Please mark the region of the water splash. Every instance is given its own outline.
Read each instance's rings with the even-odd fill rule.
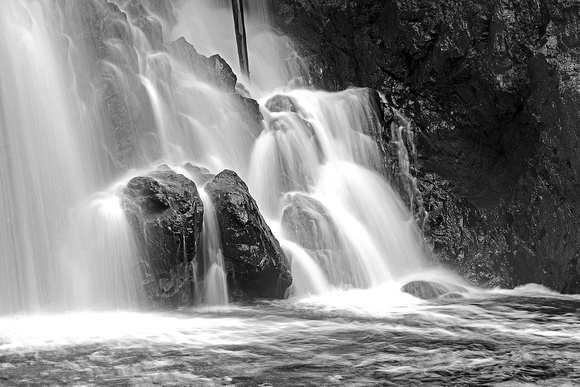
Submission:
[[[223,256],[221,242],[221,236],[215,208],[210,198],[202,188],[199,192],[204,205],[204,215],[201,247],[205,270],[204,279],[204,286],[202,296],[202,303],[209,305],[227,305],[229,301],[228,292],[225,261]]]
[[[353,89],[338,93],[303,90],[280,91],[260,101],[269,111],[265,110],[265,129],[254,145],[250,167],[249,185],[263,210],[269,217],[282,220],[283,236],[302,246],[325,275],[325,281],[336,287],[373,287],[426,268],[427,264],[420,236],[412,216],[394,191],[380,174],[380,154],[373,137],[381,125],[371,91],[363,89]],[[307,260],[301,258],[296,268],[302,272],[304,265],[313,265]],[[293,248],[295,256],[304,257]]]

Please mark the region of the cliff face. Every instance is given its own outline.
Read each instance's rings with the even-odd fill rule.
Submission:
[[[389,103],[414,121],[419,156],[415,166],[424,207],[429,214],[423,228],[438,260],[457,269],[470,280],[485,286],[512,286],[535,281],[562,292],[580,292],[580,192],[580,10],[580,1],[532,0],[455,1],[429,0],[356,0],[274,0],[272,4],[275,26],[294,39],[301,54],[309,59],[316,85],[329,89],[341,89],[351,85],[372,87],[384,93]]]

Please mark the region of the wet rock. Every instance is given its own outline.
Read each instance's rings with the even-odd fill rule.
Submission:
[[[164,29],[171,30],[177,23],[177,19],[175,15],[172,3],[164,0],[143,0],[148,9],[158,18],[164,23]]]
[[[75,80],[77,93],[87,106],[96,106],[102,110],[103,123],[106,127],[104,142],[111,166],[117,170],[124,171],[139,164],[142,149],[151,159],[159,156],[158,152],[141,141],[141,134],[155,132],[155,122],[151,109],[147,108],[149,101],[148,96],[139,76],[139,66],[129,23],[127,16],[116,4],[100,1],[85,0],[73,1],[57,0],[60,14],[67,15],[68,22],[63,24],[64,32],[71,41],[70,48],[76,50],[69,57],[76,69],[86,69],[88,73],[77,74]],[[158,41],[162,37],[160,29],[150,31]]]
[[[189,173],[190,177],[198,187],[201,187],[211,180],[216,176],[210,172],[207,168],[198,166],[188,162],[181,166]]]
[[[307,249],[314,251],[327,249],[334,250],[339,248],[338,231],[333,221],[323,205],[315,199],[304,195],[296,194],[292,196],[290,204],[284,209],[281,222],[283,233],[285,237]]]
[[[130,0],[120,2],[122,8],[129,18],[134,26],[140,29],[141,31],[147,39],[154,51],[163,51],[163,42],[162,25],[157,19],[150,14],[140,1]]]
[[[195,48],[182,37],[167,45],[168,52],[179,60],[194,74],[202,80],[218,87],[225,92],[231,93],[229,97],[237,107],[237,110],[241,113],[243,124],[250,126],[257,137],[261,130],[260,123],[263,119],[258,103],[254,99],[246,97],[246,93],[239,94],[236,90],[237,78],[233,71],[227,62],[217,54],[208,58],[198,53]]]
[[[411,281],[403,286],[401,290],[414,296],[423,299],[427,299],[427,300],[449,295],[452,293],[463,292],[467,290],[459,286],[429,281]],[[458,297],[449,296],[449,298],[461,298],[460,294]]]
[[[124,190],[124,202],[126,214],[135,236],[142,260],[141,265],[145,288],[149,298],[161,306],[168,307],[175,307],[193,302],[193,276],[196,264],[195,260],[203,221],[203,205],[194,182],[184,176],[174,172],[166,166],[161,167],[145,176],[136,177],[130,180]]]
[[[462,297],[464,296],[458,293],[450,292],[451,293],[446,293],[440,296],[439,298],[444,299],[453,300],[460,299],[464,298]]]
[[[283,111],[296,113],[298,110],[296,107],[294,102],[291,97],[283,95],[275,95],[266,101],[265,106],[269,111],[274,112],[281,112]]]
[[[227,62],[217,54],[208,58],[198,53],[193,45],[186,41],[185,38],[181,37],[175,41],[167,44],[167,48],[170,54],[175,57],[188,67],[190,71],[202,80],[215,84],[219,87],[226,91],[234,93],[237,80],[236,76]]]
[[[251,196],[246,185],[236,173],[230,170],[224,170],[205,186],[205,190],[210,197],[215,207],[222,240],[223,252],[228,268],[228,283],[235,296],[242,294],[248,297],[275,298],[283,298],[287,289],[291,283],[291,276],[285,262],[285,257],[279,244],[261,215],[255,201]]]

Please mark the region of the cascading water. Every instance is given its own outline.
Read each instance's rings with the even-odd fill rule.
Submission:
[[[204,280],[204,287],[202,293],[202,303],[210,305],[224,305],[228,304],[228,298],[226,272],[225,263],[222,250],[219,227],[215,209],[208,195],[202,190],[200,194],[204,204],[204,219],[202,235],[203,240],[201,245],[205,271]]]
[[[264,215],[281,231],[277,237],[291,239],[293,243],[283,241],[289,257],[302,257],[300,266],[309,265],[333,288],[374,286],[422,269],[424,263],[420,240],[409,214],[405,211],[396,195],[380,175],[381,158],[373,139],[379,123],[372,96],[368,91],[355,89],[333,94],[302,89],[284,89],[268,94],[266,90],[304,80],[304,70],[287,40],[267,30],[266,2],[253,3],[248,12],[252,82],[243,81],[251,92],[260,95],[265,125],[261,134],[242,116],[239,99],[228,90],[208,84],[201,73],[185,59],[198,53],[182,38],[163,47],[152,31],[158,22],[135,2],[121,1],[117,4],[127,17],[95,0],[90,2],[97,12],[119,18],[117,22],[123,29],[105,32],[102,48],[106,54],[98,66],[70,55],[89,55],[91,43],[77,39],[76,35],[85,16],[77,3],[64,1],[59,4],[60,16],[43,1],[26,4],[12,0],[1,26],[7,33],[1,48],[11,60],[2,72],[3,132],[4,175],[13,183],[4,187],[2,214],[10,226],[2,229],[2,239],[9,252],[3,260],[5,310],[21,310],[54,303],[67,307],[87,307],[94,303],[106,306],[139,305],[138,265],[127,224],[120,219],[120,209],[115,189],[90,196],[92,192],[116,178],[108,164],[126,162],[143,168],[163,162],[175,164],[191,161],[208,167],[216,173],[225,168],[235,169],[246,180]],[[206,2],[177,4],[185,15],[196,15],[187,9],[195,6],[202,18],[180,18],[166,36],[186,35],[201,49],[218,49],[225,58],[235,57],[232,36],[224,47],[214,39],[223,33],[221,26],[231,17],[225,3]],[[282,216],[286,206],[295,206],[315,217],[323,217],[325,225],[315,224],[317,246],[307,246],[302,239],[288,235],[288,219]],[[224,287],[223,264],[211,261],[205,271],[218,282],[205,278],[206,302],[222,304],[228,298],[219,294]],[[309,284],[312,270],[298,270],[294,294],[317,293],[330,287]],[[85,91],[99,80],[105,83],[105,111],[93,105],[95,94]],[[141,123],[154,127],[154,133],[133,128],[134,122],[117,122],[125,117],[143,116]],[[58,43],[50,37],[64,36],[66,56],[59,57]],[[117,148],[126,141],[133,136],[135,147]],[[47,60],[41,66],[33,58],[41,52]],[[126,102],[127,113],[119,114],[119,99]],[[206,247],[212,244],[214,236],[204,235]],[[217,230],[208,216],[206,230]],[[63,76],[64,69],[74,70],[72,78]],[[70,21],[64,20],[67,11],[77,16]],[[137,95],[139,82],[147,98]],[[17,44],[20,38],[30,44]]]
[[[94,210],[100,213],[99,206],[88,205],[81,209],[75,209],[103,181],[103,167],[94,156],[94,144],[87,144],[82,125],[82,108],[70,97],[73,87],[66,73],[70,64],[64,55],[66,39],[58,28],[58,16],[53,6],[45,1],[21,1],[11,0],[4,4],[0,22],[0,141],[1,155],[0,174],[2,178],[0,212],[0,243],[2,250],[0,261],[0,313],[77,306],[72,298],[90,291],[102,300],[104,294],[111,294],[111,304],[129,306],[133,292],[127,293],[123,285],[117,288],[109,278],[98,278],[95,272],[90,273],[92,286],[86,282],[87,267],[83,267],[83,254],[68,255],[75,249],[70,246],[69,230],[87,225],[90,229],[81,231],[87,233],[94,229],[111,231],[123,226],[123,222],[109,217],[89,214]],[[109,247],[100,246],[102,236],[82,235],[89,254],[106,252]],[[115,241],[115,245],[131,243],[128,234],[121,232],[119,238],[128,237],[124,242]],[[80,274],[71,266],[80,267],[85,274]],[[88,138],[95,140],[98,136],[93,135]]]
[[[496,385],[511,384],[574,385],[579,378],[579,297],[560,295],[533,284],[516,289],[486,291],[462,285],[448,275],[429,271],[424,249],[412,216],[383,177],[382,158],[372,137],[380,129],[374,93],[362,88],[333,93],[293,88],[308,83],[308,76],[288,41],[266,28],[268,1],[246,1],[251,81],[224,79],[213,85],[201,69],[223,69],[224,61],[198,56],[190,42],[206,57],[218,53],[237,68],[229,0],[172,1],[142,0],[6,0],[0,14],[0,378],[0,384],[105,385],[401,385]],[[194,181],[185,161],[205,166],[216,174],[226,167],[235,170],[245,181],[284,250],[294,278],[289,300],[231,304],[218,308],[184,308],[173,312],[126,310],[144,304],[140,269],[144,268],[124,213],[121,193],[134,176],[145,176],[162,162]],[[200,305],[227,305],[226,272],[216,213],[200,182],[196,181],[205,208],[201,243],[193,266],[205,267],[198,280]],[[428,302],[400,291],[402,285],[413,280],[451,283],[458,292]],[[238,93],[260,99],[263,125],[244,115],[243,101]],[[193,249],[183,233],[180,261]],[[175,203],[152,203],[152,210],[165,211]],[[25,314],[21,312],[56,311],[68,313]]]
[[[273,112],[266,112],[266,128],[257,140],[252,153],[249,181],[259,202],[270,217],[282,218],[284,236],[310,250],[315,262],[326,275],[326,280],[336,286],[368,287],[391,281],[424,268],[425,262],[420,238],[411,217],[394,191],[378,172],[380,156],[372,136],[380,125],[367,90],[354,89],[335,94],[302,90],[285,91],[263,101]],[[306,238],[298,233],[287,206],[306,214],[312,226]],[[301,278],[295,287],[304,282]]]

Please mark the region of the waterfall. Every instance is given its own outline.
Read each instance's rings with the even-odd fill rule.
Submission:
[[[83,238],[98,237],[91,233],[96,229],[114,233],[118,228],[125,230],[123,224],[90,214],[100,209],[82,202],[102,183],[108,167],[95,154],[95,143],[99,143],[99,135],[85,133],[92,128],[85,127],[88,114],[82,105],[75,100],[75,79],[66,74],[73,69],[66,55],[72,49],[67,39],[58,28],[59,20],[53,5],[45,1],[23,1],[10,0],[4,3],[0,21],[0,173],[2,184],[0,188],[0,244],[2,248],[0,259],[0,313],[69,307],[71,295],[85,293],[78,288],[86,288],[86,275],[69,271],[71,260],[78,267],[83,260],[79,255],[67,256],[71,249],[69,237],[71,228],[82,234]],[[98,278],[98,273],[90,273],[91,281],[110,284],[109,290],[115,297],[126,293],[105,278]],[[114,244],[130,243],[130,237],[124,230],[116,236],[127,239]],[[126,297],[110,301],[114,304]],[[99,272],[107,277],[108,270]]]
[[[293,296],[324,293],[332,289],[367,288],[398,279],[426,268],[422,242],[412,217],[383,176],[382,159],[373,137],[381,128],[373,93],[365,89],[352,89],[336,93],[316,91],[308,87],[310,80],[304,61],[297,56],[290,40],[269,29],[266,0],[254,2],[246,9],[251,79],[222,79],[220,85],[209,82],[197,61],[208,61],[216,70],[228,65],[213,54],[220,54],[238,72],[229,1],[206,0],[169,3],[91,0],[76,1],[7,0],[0,18],[0,217],[0,313],[78,308],[131,308],[142,304],[139,259],[118,195],[120,188],[132,177],[163,162],[176,166],[188,161],[205,166],[215,174],[228,167],[245,179],[261,210],[281,241],[295,278]],[[219,230],[212,204],[200,189],[207,210],[204,217],[203,245],[204,275],[203,302],[211,305],[228,303],[224,263],[219,243]],[[247,116],[244,97],[258,98],[264,122]]]
[[[295,90],[279,92],[273,97],[267,97],[261,102],[274,111],[266,112],[266,126],[253,149],[250,167],[250,187],[255,189],[256,196],[269,216],[282,219],[283,236],[306,249],[314,260],[309,265],[316,265],[325,275],[325,281],[336,287],[373,287],[402,277],[426,267],[420,236],[411,215],[398,196],[380,173],[380,155],[372,136],[380,123],[372,107],[371,97],[366,89],[353,89],[338,93],[315,92],[307,90]],[[294,275],[302,276],[304,268]],[[305,260],[301,259],[300,268],[304,267]],[[279,111],[282,105],[288,111]]]
[[[205,269],[204,284],[202,295],[202,303],[209,305],[224,305],[228,304],[228,291],[226,277],[226,269],[222,250],[219,226],[215,209],[211,200],[205,191],[201,190],[200,195],[204,204],[204,221],[202,234],[203,238],[201,246],[202,251],[203,263]]]

